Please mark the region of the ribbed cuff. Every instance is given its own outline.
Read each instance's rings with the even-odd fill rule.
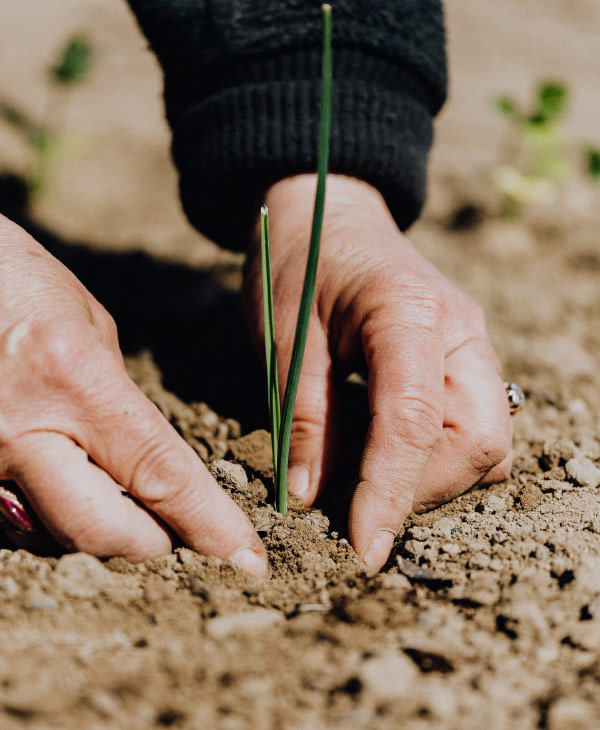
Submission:
[[[247,82],[243,83],[231,86],[187,108],[173,123],[173,155],[179,171],[182,203],[190,220],[198,229],[221,245],[238,250],[244,249],[257,216],[266,188],[277,180],[296,174],[316,171],[321,81],[296,79]],[[414,92],[414,76],[405,71],[407,92],[400,89],[402,79],[396,68],[393,83],[384,87],[380,76],[377,83],[359,78],[336,78],[333,87],[330,171],[360,178],[380,189],[400,229],[406,229],[418,216],[425,197],[426,161],[432,138],[432,120],[426,99]]]

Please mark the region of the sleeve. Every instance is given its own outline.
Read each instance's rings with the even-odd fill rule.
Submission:
[[[321,0],[128,0],[164,71],[166,113],[173,134],[172,151],[179,174],[182,204],[189,219],[200,231],[220,244],[235,249],[243,248],[267,187],[283,177],[316,170],[317,142],[321,79]],[[405,229],[418,217],[425,198],[426,162],[432,139],[432,119],[444,102],[447,84],[443,19],[441,0],[333,0],[333,99],[330,171],[360,178],[379,188],[400,228]]]

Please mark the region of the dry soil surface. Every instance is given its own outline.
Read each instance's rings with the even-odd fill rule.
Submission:
[[[83,553],[50,558],[7,547],[0,551],[0,726],[7,729],[210,728],[217,730],[326,730],[344,728],[427,730],[596,730],[600,715],[600,250],[598,238],[600,192],[581,184],[568,186],[556,206],[536,210],[517,224],[497,220],[490,185],[491,147],[498,149],[497,123],[487,105],[487,96],[507,89],[526,96],[532,81],[546,75],[549,67],[572,84],[576,107],[570,134],[583,138],[599,130],[596,88],[599,59],[597,31],[598,11],[595,2],[508,0],[501,6],[455,0],[448,5],[454,96],[440,122],[440,143],[433,158],[432,201],[412,237],[429,259],[482,302],[507,378],[519,382],[529,396],[526,410],[514,419],[515,464],[509,480],[490,488],[475,490],[428,514],[411,517],[382,573],[369,574],[344,539],[344,519],[332,506],[323,511],[293,508],[284,520],[270,507],[271,468],[267,433],[252,429],[240,406],[220,411],[218,393],[198,382],[194,391],[202,397],[181,399],[165,388],[151,353],[129,357],[129,372],[252,519],[269,552],[271,574],[261,581],[239,572],[233,566],[179,547],[173,554],[135,567],[115,558],[104,563]],[[78,21],[94,35],[112,70],[96,93],[125,101],[120,123],[91,95],[75,116],[107,143],[100,155],[93,144],[83,160],[97,175],[69,194],[68,179],[85,179],[87,169],[66,162],[57,187],[36,209],[37,221],[64,236],[121,250],[147,241],[146,251],[199,264],[219,257],[188,228],[178,211],[158,97],[158,73],[120,2],[54,2],[42,30],[58,40]],[[41,15],[48,3],[0,0],[10,19],[1,31],[15,54],[41,30],[31,30],[33,6]],[[128,107],[118,63],[131,56],[131,74],[140,76],[148,91]],[[449,229],[450,214],[465,203],[477,203],[484,215],[466,230]],[[4,59],[0,65],[3,90],[18,95]],[[206,352],[231,346],[227,335],[204,341]],[[3,165],[19,167],[19,152],[4,144]],[[353,392],[357,432],[361,430],[361,392]],[[135,108],[155,109],[141,120],[135,145]],[[251,361],[249,353],[232,364],[243,372]],[[35,75],[25,58],[20,77]],[[356,447],[348,442],[348,460],[356,458]]]

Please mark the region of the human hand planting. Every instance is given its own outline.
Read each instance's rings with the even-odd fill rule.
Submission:
[[[351,178],[330,174],[315,296],[294,416],[289,463],[289,487],[310,505],[326,485],[335,466],[330,451],[341,425],[336,422],[337,374],[367,367],[371,420],[350,512],[350,536],[356,552],[373,568],[380,568],[389,556],[394,539],[411,508],[419,512],[448,500],[476,484],[503,480],[510,471],[511,428],[506,394],[497,357],[488,338],[481,308],[424,260],[396,226],[380,194],[367,183]],[[303,175],[286,179],[269,188],[265,201],[271,213],[271,247],[280,384],[283,391],[290,357],[306,259],[316,176]],[[258,232],[249,253],[244,284],[247,316],[258,343],[263,343],[261,262]]]
[[[247,519],[215,482],[198,457],[126,375],[113,319],[66,268],[17,226],[0,215],[0,478],[16,480],[47,529],[63,546],[101,556],[120,555],[135,562],[171,551],[173,531],[194,549],[223,558],[229,558],[248,571],[260,575],[266,568],[264,547]],[[121,495],[123,487],[135,500]]]

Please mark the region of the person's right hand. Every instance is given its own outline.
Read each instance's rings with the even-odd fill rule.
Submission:
[[[261,574],[266,570],[266,555],[262,543],[241,510],[226,496],[197,456],[128,377],[118,345],[116,327],[110,315],[62,264],[17,226],[0,215],[0,478],[14,480],[21,487],[36,513],[55,539],[68,549],[85,551],[98,556],[122,556],[135,562],[171,551],[173,529],[190,548],[225,559],[229,558],[250,573]],[[122,488],[136,499],[123,497]]]

